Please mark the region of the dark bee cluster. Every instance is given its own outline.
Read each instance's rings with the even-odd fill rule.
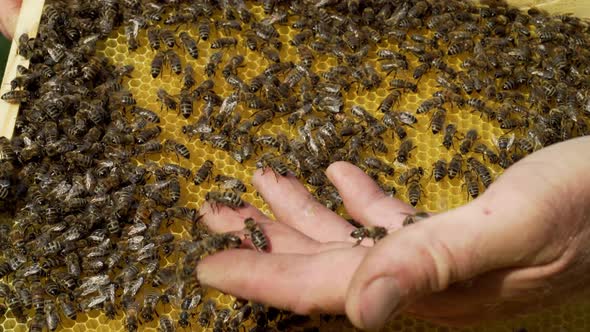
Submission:
[[[342,199],[323,171],[334,161],[348,161],[362,168],[392,196],[402,187],[407,201],[415,206],[423,201],[427,179],[457,181],[473,199],[493,182],[495,165],[505,169],[534,150],[587,133],[590,113],[590,23],[570,15],[552,16],[534,8],[525,13],[498,1],[486,1],[477,6],[462,0],[431,2],[420,0],[329,1],[291,1],[265,0],[255,4],[237,0],[211,1],[155,0],[101,0],[97,1],[47,1],[37,36],[21,35],[18,40],[18,53],[31,61],[30,68],[21,67],[2,100],[21,105],[13,139],[0,138],[0,209],[14,221],[0,225],[0,299],[0,313],[9,310],[20,323],[27,322],[31,331],[54,330],[65,320],[76,320],[79,313],[100,309],[110,320],[122,316],[126,330],[133,331],[158,320],[161,332],[197,326],[215,331],[314,331],[310,319],[239,299],[226,309],[199,286],[194,274],[199,260],[213,252],[250,245],[261,252],[271,251],[272,243],[256,220],[246,219],[242,233],[211,234],[201,222],[199,212],[186,203],[185,189],[214,183],[216,187],[197,198],[210,202],[214,214],[222,207],[242,208],[248,188],[236,174],[225,174],[216,167],[217,160],[194,161],[208,148],[234,160],[243,169],[259,168],[278,177],[295,175],[308,185],[321,203],[335,211],[341,207]],[[99,50],[122,30],[128,55],[149,47],[150,60],[146,63],[116,64]],[[178,81],[178,92],[161,85],[147,99],[157,100],[160,107],[149,107],[129,82],[140,73],[148,73],[141,79]],[[417,134],[430,136],[451,155],[428,165],[419,165],[420,145]],[[492,143],[482,138],[479,125],[464,129],[450,120],[469,113],[479,114],[478,122],[499,128],[500,133]],[[386,230],[361,228],[351,236],[379,240],[387,234]],[[157,311],[171,304],[179,314],[173,318]],[[188,230],[189,238],[181,238],[170,230],[175,227]],[[173,155],[177,162],[155,162],[162,155]],[[170,114],[184,122],[176,127],[168,125]],[[375,108],[355,101],[360,95],[367,97]],[[423,93],[428,82],[436,84],[436,92]],[[410,99],[419,100],[415,108],[406,107]]]

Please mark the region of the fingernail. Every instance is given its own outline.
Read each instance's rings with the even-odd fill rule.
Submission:
[[[397,281],[391,277],[383,277],[378,279],[377,279],[368,285],[361,295],[360,308],[361,313],[360,317],[364,328],[370,330],[375,330],[383,326],[388,319],[390,319],[393,314],[395,314],[400,300],[400,292]]]

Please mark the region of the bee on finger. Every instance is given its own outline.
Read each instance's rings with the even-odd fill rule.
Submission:
[[[386,228],[379,226],[366,226],[358,228],[351,232],[350,236],[357,240],[354,246],[358,246],[365,238],[369,238],[373,240],[373,244],[385,237],[388,233]]]
[[[225,190],[232,190],[243,193],[247,191],[247,189],[244,183],[240,180],[236,178],[220,174],[215,177],[215,182],[218,183],[221,188]]]
[[[208,202],[213,205],[214,208],[220,205],[229,207],[232,209],[236,209],[244,206],[244,202],[239,194],[234,191],[226,191],[222,192],[216,191],[211,191],[206,194],[205,199]]]
[[[388,165],[384,162],[376,158],[371,157],[367,157],[363,162],[368,168],[376,170],[382,172],[386,173],[388,175],[393,175],[394,171],[393,167],[392,167]]]
[[[267,153],[259,158],[259,159],[256,163],[256,167],[264,171],[267,167],[271,169],[275,174],[275,175],[286,176],[289,174],[290,170],[288,166],[271,154]]]
[[[417,211],[411,214],[405,214],[406,216],[403,221],[402,224],[403,226],[407,226],[418,222],[428,218],[430,217],[429,213],[421,211]]]
[[[264,252],[268,251],[269,247],[268,240],[261,227],[254,219],[250,218],[246,218],[244,221],[246,231],[248,232],[248,236],[253,244],[257,251]]]

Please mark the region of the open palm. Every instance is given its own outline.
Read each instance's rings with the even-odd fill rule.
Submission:
[[[432,217],[402,229],[402,223],[407,214],[414,211],[409,205],[385,195],[371,179],[355,166],[339,161],[328,168],[327,175],[339,191],[349,214],[357,221],[366,226],[384,226],[390,234],[374,246],[371,240],[364,240],[359,247],[350,235],[355,227],[316,201],[293,176],[275,178],[272,172],[256,172],[252,182],[270,206],[278,222],[273,221],[251,205],[235,211],[225,207],[214,214],[207,205],[203,207],[204,221],[215,232],[242,231],[244,218],[251,217],[261,224],[271,243],[271,254],[247,249],[228,250],[206,258],[197,267],[200,282],[234,295],[304,314],[320,312],[346,313],[355,325],[362,328],[379,328],[393,314],[403,310],[432,321],[455,325],[467,324],[487,319],[507,316],[563,301],[567,294],[579,293],[590,286],[587,270],[590,266],[590,229],[589,218],[590,178],[588,157],[578,152],[590,149],[590,138],[580,138],[544,149],[524,159],[512,167],[479,198],[464,206]]]

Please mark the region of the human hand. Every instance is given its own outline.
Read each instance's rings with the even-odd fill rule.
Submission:
[[[22,0],[0,0],[0,8],[2,9],[0,12],[0,31],[6,38],[11,39],[14,37],[15,30],[20,10],[22,4]]]
[[[345,221],[319,204],[294,177],[279,177],[278,183],[271,171],[255,174],[253,183],[268,203],[279,222],[273,222],[252,206],[235,211],[225,208],[214,214],[206,205],[204,220],[213,231],[241,231],[244,217],[252,217],[261,223],[272,245],[271,254],[242,249],[225,251],[205,258],[197,267],[199,281],[204,284],[232,294],[303,314],[319,312],[346,313],[355,326],[367,329],[378,329],[394,314],[404,311],[427,320],[453,325],[465,325],[489,319],[511,316],[564,301],[587,290],[590,284],[590,203],[589,136],[550,146],[529,156],[511,167],[479,198],[459,208],[433,216],[416,224],[402,228],[402,221],[412,208],[398,200],[387,197],[360,169],[343,162],[332,164],[327,171],[329,178],[340,191],[349,214],[364,225],[380,225],[389,229],[389,235],[373,246],[370,240],[355,248],[350,233],[354,228]]]

